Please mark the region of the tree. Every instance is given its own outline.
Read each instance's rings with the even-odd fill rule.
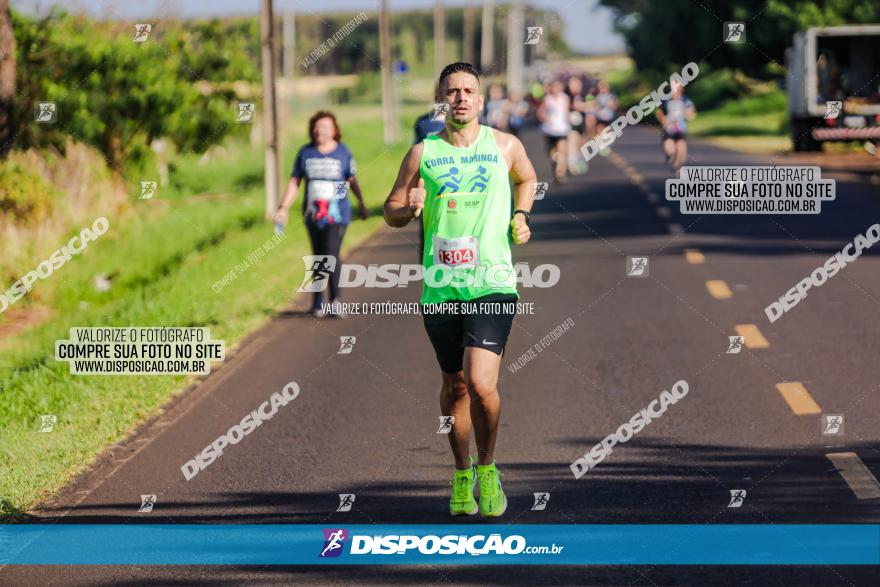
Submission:
[[[14,117],[14,106],[16,71],[16,62],[15,39],[13,30],[9,5],[9,0],[0,0],[0,159],[4,159],[11,149],[13,143],[15,122]]]
[[[191,52],[202,48],[153,37],[142,43],[132,42],[132,28],[114,23],[99,23],[53,11],[39,22],[14,12],[13,22],[19,42],[18,55],[21,91],[15,105],[20,120],[25,120],[35,101],[52,101],[57,103],[58,119],[56,124],[19,124],[16,144],[22,148],[51,145],[61,149],[70,136],[94,146],[101,151],[110,167],[120,170],[127,161],[145,155],[152,140],[161,137],[168,138],[180,149],[202,152],[236,129],[233,91],[214,91],[209,86],[197,84],[203,72],[194,72],[190,66],[195,61]],[[222,66],[222,57],[211,64],[203,56],[202,61],[205,70]]]
[[[858,0],[792,0],[788,2],[767,2],[763,0],[704,0],[697,2],[674,0],[659,2],[648,0],[600,0],[601,4],[614,12],[616,29],[624,36],[630,53],[639,69],[669,70],[670,65],[696,61],[717,67],[739,69],[754,77],[772,77],[784,63],[785,49],[792,44],[793,33],[810,26],[827,26],[851,23],[870,23],[880,21],[880,4]],[[734,45],[722,43],[723,21],[746,21],[746,43]]]

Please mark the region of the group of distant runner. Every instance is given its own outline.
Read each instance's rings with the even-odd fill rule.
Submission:
[[[610,89],[607,82],[594,75],[567,72],[532,84],[527,95],[513,92],[508,95],[500,84],[489,84],[484,110],[480,118],[482,123],[517,136],[523,127],[533,123],[538,125],[543,135],[556,182],[565,183],[568,175],[582,175],[588,171],[588,165],[580,150],[585,143],[598,135],[620,114],[618,98]],[[672,97],[662,103],[655,112],[661,127],[661,142],[666,163],[676,175],[687,157],[686,139],[689,121],[695,117],[696,111],[693,104],[684,94],[683,86],[672,87]],[[605,148],[599,153],[606,156],[610,150]]]

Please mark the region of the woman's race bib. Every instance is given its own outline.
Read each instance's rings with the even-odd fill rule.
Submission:
[[[341,222],[342,218],[338,201],[348,196],[348,182],[325,180],[309,180],[307,194],[308,202],[307,212],[319,226]]]
[[[317,201],[328,201],[334,198],[337,189],[337,185],[339,182],[328,180],[310,180],[308,183],[308,187],[307,196],[310,204]]]

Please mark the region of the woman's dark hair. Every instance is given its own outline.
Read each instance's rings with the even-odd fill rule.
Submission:
[[[464,72],[473,75],[479,83],[480,79],[480,74],[474,65],[464,62],[456,62],[446,66],[441,72],[438,83],[438,88],[442,88],[445,81],[451,74],[458,72]]]
[[[329,111],[318,111],[309,119],[308,128],[309,143],[314,147],[315,141],[314,134],[315,126],[320,119],[327,118],[331,119],[334,125],[335,130],[333,139],[338,142],[341,140],[341,133],[339,125],[334,114]]]

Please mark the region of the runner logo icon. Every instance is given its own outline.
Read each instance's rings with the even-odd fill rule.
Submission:
[[[334,197],[337,199],[343,199],[347,196],[349,188],[349,182],[337,182],[335,185],[335,192]]]
[[[440,416],[440,426],[437,431],[437,434],[447,434],[451,431],[455,421],[455,416]]]
[[[542,200],[545,196],[548,190],[549,186],[549,182],[535,182],[534,187],[534,191],[533,200]]]
[[[157,499],[157,495],[151,494],[153,495],[141,495],[142,504],[139,508],[138,512],[151,512]]]
[[[824,119],[838,119],[841,110],[843,102],[841,101],[826,101],[826,111]]]
[[[822,435],[843,435],[843,430],[844,419],[843,415],[827,414],[823,414],[823,418]]]
[[[533,511],[541,511],[545,510],[547,505],[549,501],[549,493],[534,493],[534,503],[531,509]]]
[[[450,106],[448,103],[434,103],[433,112],[431,120],[434,122],[445,122],[446,116],[449,110]]]
[[[329,255],[308,255],[302,257],[306,270],[303,281],[300,288],[296,291],[314,293],[324,291],[329,283],[328,278],[335,269],[337,261],[335,256]]]
[[[741,490],[735,489],[730,491],[730,501],[727,507],[730,508],[737,508],[741,507],[744,502],[746,495],[746,490]]]
[[[443,197],[447,190],[453,194],[458,193],[462,185],[468,185],[469,192],[476,193],[485,193],[488,186],[488,169],[480,164],[475,173],[466,180],[465,175],[462,170],[454,166],[450,168],[448,172],[441,175],[436,178],[437,183],[443,183],[441,188],[437,195],[438,199]]]
[[[153,181],[141,181],[141,192],[138,198],[143,200],[147,199],[152,199],[157,189],[157,182]]]
[[[744,41],[745,29],[745,24],[741,22],[724,22],[725,34],[724,43],[740,43]]]
[[[55,102],[38,102],[35,107],[35,121],[38,123],[54,123],[57,119],[57,107]]]
[[[729,336],[729,346],[726,352],[729,354],[738,354],[742,349],[744,342],[744,336]]]
[[[627,257],[627,277],[648,277],[648,257]]]
[[[524,44],[529,45],[534,45],[538,43],[543,33],[543,27],[527,27],[527,37]]]
[[[351,354],[353,347],[356,342],[356,336],[340,336],[340,348],[336,354]]]
[[[442,182],[442,187],[438,193],[439,198],[448,188],[456,192],[458,191],[459,186],[463,179],[459,177],[460,171],[457,167],[451,167],[448,173],[446,173],[437,177],[437,181],[446,180]]]
[[[145,42],[148,38],[151,31],[151,24],[135,24],[135,34],[133,38],[133,42]]]
[[[339,505],[336,511],[339,512],[347,512],[351,511],[353,504],[355,500],[355,494],[338,494],[340,501]]]
[[[242,123],[248,123],[252,122],[255,112],[255,103],[251,102],[240,102],[237,104],[238,112],[236,121]]]
[[[343,544],[348,537],[348,531],[344,529],[324,529],[324,542],[322,550],[319,555],[319,558],[332,558],[340,556],[343,551]]]
[[[39,432],[52,432],[57,421],[56,415],[40,415],[41,421]]]

